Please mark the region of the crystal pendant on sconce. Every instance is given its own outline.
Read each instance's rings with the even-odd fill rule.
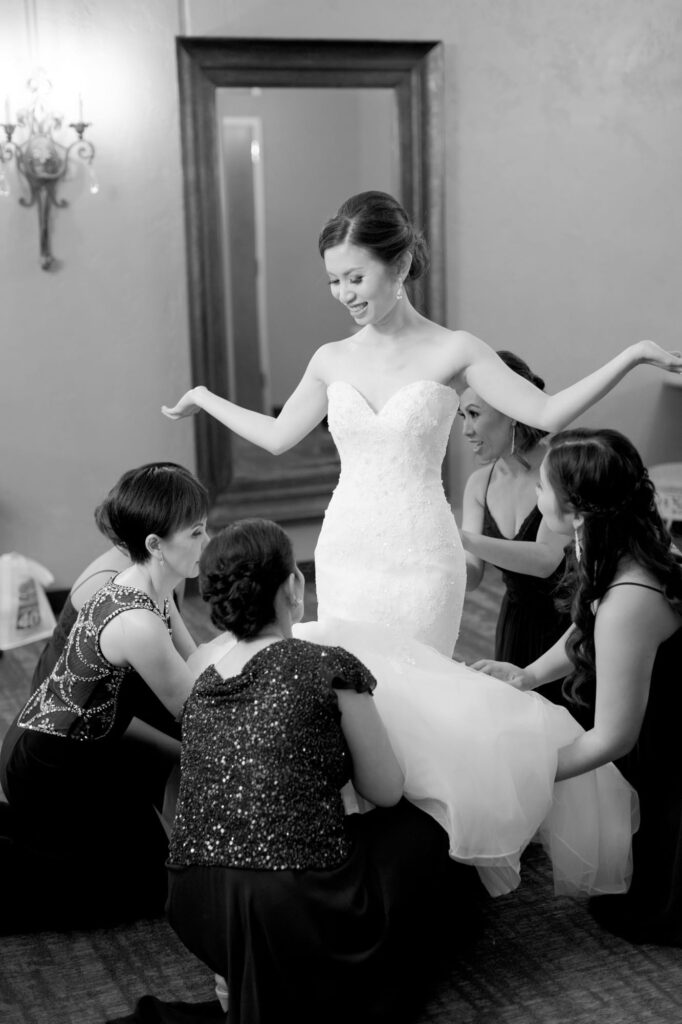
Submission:
[[[2,169],[0,169],[0,197],[6,197],[10,195],[10,189],[9,182],[7,178]]]
[[[98,194],[100,186],[95,170],[90,161],[88,164],[88,170],[89,190],[90,194],[94,195]]]

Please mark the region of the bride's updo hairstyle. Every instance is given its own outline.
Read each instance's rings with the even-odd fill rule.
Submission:
[[[145,563],[151,556],[145,545],[146,538],[153,533],[163,539],[177,531],[205,518],[208,510],[208,494],[204,486],[185,468],[172,462],[155,462],[127,471],[114,486],[94,514],[97,527],[114,545],[123,548],[134,563]]]
[[[613,429],[591,430],[582,428],[561,431],[551,438],[545,462],[547,476],[563,511],[582,516],[583,522],[579,537],[580,551],[579,558],[569,545],[564,588],[568,596],[563,604],[571,613],[575,628],[567,644],[567,651],[575,669],[565,682],[565,689],[574,696],[582,682],[594,683],[595,675],[594,624],[593,602],[601,598],[612,581],[620,560],[628,557],[647,570],[659,581],[664,594],[671,606],[682,611],[682,569],[671,549],[671,535],[662,521],[655,502],[655,489],[638,452],[625,436]]]
[[[217,628],[231,632],[239,639],[248,639],[257,636],[261,630],[275,619],[275,597],[281,585],[296,568],[291,542],[284,530],[272,521],[258,518],[239,520],[225,528],[208,543],[200,558],[200,594],[209,605],[211,621]]]
[[[414,228],[406,212],[399,202],[387,193],[376,191],[365,191],[351,197],[342,204],[336,215],[327,222],[320,233],[318,243],[319,252],[322,258],[328,249],[346,242],[367,250],[379,261],[391,267],[406,253],[411,253],[412,260],[408,275],[408,279],[417,279],[425,273],[429,264],[428,248],[422,233]]]

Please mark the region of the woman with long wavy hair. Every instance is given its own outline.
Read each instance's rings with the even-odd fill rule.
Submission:
[[[682,717],[682,567],[670,535],[657,512],[654,487],[638,453],[629,440],[616,431],[576,429],[555,434],[540,471],[538,503],[550,529],[575,537],[567,568],[572,626],[552,648],[524,669],[502,662],[480,662],[474,666],[526,690],[563,676],[574,698],[594,687],[595,725],[559,751],[556,780],[566,780],[613,760],[639,794],[641,825],[633,840],[633,879],[627,894],[595,897],[589,906],[600,925],[632,941],[682,946],[682,775],[679,750],[679,723]]]

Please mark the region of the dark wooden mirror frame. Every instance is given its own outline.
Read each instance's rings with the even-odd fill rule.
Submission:
[[[444,208],[444,147],[442,129],[443,77],[442,43],[435,42],[315,40],[247,38],[177,38],[187,248],[192,379],[221,395],[228,395],[228,369],[224,330],[225,318],[220,207],[219,154],[215,90],[226,87],[393,88],[397,102],[402,202],[417,227],[424,231],[433,258],[428,275],[414,283],[411,294],[417,307],[429,318],[444,324],[445,311]],[[213,506],[210,521],[214,527],[246,515],[263,515],[283,522],[319,517],[325,509],[339,471],[290,472],[269,483],[234,476],[230,432],[206,414],[195,418],[197,473],[209,490]]]

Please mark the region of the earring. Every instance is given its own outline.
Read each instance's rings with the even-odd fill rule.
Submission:
[[[510,454],[512,457],[515,453],[515,439],[516,425],[516,421],[512,421],[511,440],[511,445]]]
[[[582,551],[582,547],[579,534],[577,525],[574,525],[573,529],[574,535],[574,549],[575,555],[577,562],[581,562]]]
[[[398,300],[402,299],[403,293],[403,284],[401,280],[397,293],[396,298]]]

